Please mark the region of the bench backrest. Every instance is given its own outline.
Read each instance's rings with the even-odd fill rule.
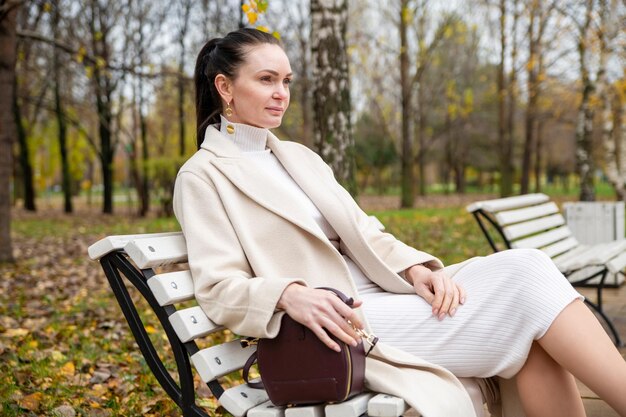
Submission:
[[[219,383],[221,378],[243,367],[247,359],[254,351],[254,347],[243,348],[238,340],[222,327],[212,322],[195,302],[193,282],[186,264],[187,258],[186,244],[181,232],[138,235],[112,236],[101,240],[89,248],[90,258],[99,260],[142,352],[153,373],[168,394],[181,408],[185,416],[208,416],[205,412],[195,404],[195,391],[189,358],[200,377],[225,409],[235,416],[244,416],[248,410],[268,400],[265,390],[253,389],[242,383],[228,388]],[[148,335],[124,283],[124,278],[135,286],[154,310],[170,342],[178,368],[179,384],[172,378],[166,369]],[[226,340],[200,350],[196,340],[222,331],[213,340]],[[179,271],[159,272],[163,267],[177,263]]]
[[[466,210],[474,215],[494,251],[500,250],[493,234],[489,232],[488,223],[495,229],[507,248],[531,248],[540,249],[551,257],[555,257],[568,251],[580,245],[567,226],[564,218],[561,214],[558,207],[547,195],[538,193],[476,202],[468,206]]]

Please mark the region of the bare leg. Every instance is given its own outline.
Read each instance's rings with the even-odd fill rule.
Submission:
[[[555,320],[546,333],[538,342],[541,346],[557,363],[570,372],[604,400],[622,416],[626,417],[626,397],[624,389],[626,385],[626,362],[615,347],[612,342],[591,311],[580,300],[576,300],[566,307]]]
[[[527,417],[540,417],[544,416],[555,417],[561,416],[566,417],[585,417],[585,411],[574,377],[556,362],[536,341],[532,346],[526,362],[523,367],[517,375],[517,386],[523,408]]]

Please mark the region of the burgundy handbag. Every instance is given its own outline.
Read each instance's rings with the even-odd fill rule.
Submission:
[[[371,336],[360,330],[356,331],[369,342],[371,346],[366,355],[362,340],[354,347],[341,341],[331,334],[330,337],[342,348],[340,353],[330,349],[309,329],[285,314],[282,319],[279,334],[274,338],[247,339],[249,344],[257,344],[257,350],[248,360],[243,370],[243,378],[252,388],[264,388],[273,404],[277,406],[341,402],[364,390],[365,358],[378,340],[375,336]],[[261,381],[249,382],[249,370],[256,360],[258,364]],[[330,288],[321,288],[334,292],[348,305],[352,305],[354,301],[337,290]]]

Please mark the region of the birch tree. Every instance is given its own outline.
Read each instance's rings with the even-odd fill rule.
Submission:
[[[357,191],[355,173],[354,140],[352,134],[350,88],[346,35],[348,15],[348,0],[311,0],[311,51],[313,80],[314,136],[314,148],[332,168],[336,177],[348,190],[354,196]]]
[[[576,130],[576,158],[580,184],[580,201],[595,201],[595,195],[593,174],[595,167],[595,162],[593,157],[592,140],[594,111],[591,101],[595,86],[590,74],[589,61],[590,32],[594,10],[594,0],[585,0],[583,17],[583,21],[579,23],[574,18],[578,31],[577,47],[581,80],[581,99],[578,111]]]
[[[600,23],[597,33],[599,48],[599,59],[597,95],[599,99],[599,114],[601,126],[601,138],[605,153],[606,168],[605,172],[609,181],[614,188],[617,198],[622,201],[626,200],[626,138],[626,130],[624,114],[626,107],[626,70],[622,69],[621,78],[613,82],[609,79],[607,66],[611,55],[621,52],[622,56],[617,56],[618,60],[626,58],[626,50],[620,48],[615,41],[619,39],[621,24],[626,18],[626,7],[618,5],[616,0],[605,0],[600,2],[599,12]]]

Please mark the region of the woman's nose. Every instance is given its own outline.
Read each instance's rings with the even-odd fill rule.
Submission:
[[[284,85],[280,84],[276,89],[273,95],[275,99],[286,99],[289,95],[289,90]]]

